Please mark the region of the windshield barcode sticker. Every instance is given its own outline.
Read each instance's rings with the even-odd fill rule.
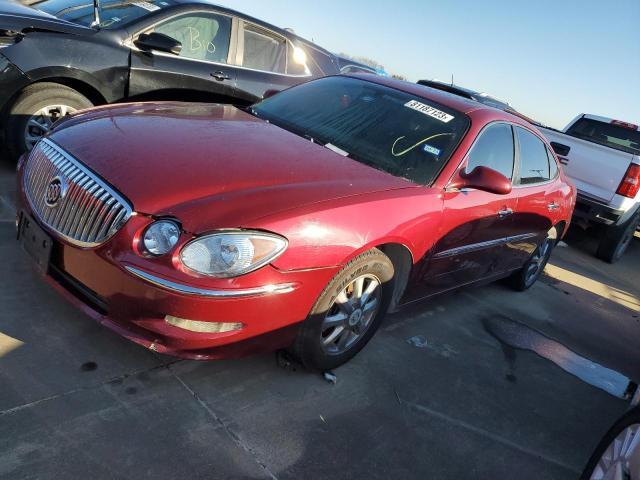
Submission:
[[[405,108],[406,107],[413,109],[431,117],[441,121],[442,122],[447,123],[455,117],[435,108],[417,101],[415,100],[411,100],[405,104]]]
[[[153,12],[161,9],[160,8],[160,7],[151,3],[144,1],[137,1],[132,4],[140,7],[148,11]]]

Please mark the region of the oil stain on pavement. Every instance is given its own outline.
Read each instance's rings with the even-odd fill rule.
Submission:
[[[579,355],[560,343],[525,325],[505,316],[494,316],[482,319],[483,326],[486,332],[499,341],[506,359],[509,371],[506,375],[507,380],[514,382],[518,379],[515,374],[515,366],[517,355],[517,350],[529,350],[552,362],[565,371],[596,387],[601,389],[619,398],[627,399],[636,386],[628,378],[618,372],[605,367]]]

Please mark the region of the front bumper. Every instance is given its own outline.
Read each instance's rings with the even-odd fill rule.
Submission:
[[[154,264],[132,252],[131,240],[147,219],[134,215],[118,233],[102,246],[92,249],[83,249],[67,244],[35,217],[22,193],[17,200],[23,211],[34,218],[54,240],[51,263],[45,279],[68,300],[96,321],[128,339],[154,351],[184,358],[199,359],[233,358],[282,348],[290,344],[295,336],[299,323],[305,319],[322,290],[337,271],[337,267],[300,271],[283,272],[268,266],[244,276],[233,279],[195,279],[185,282],[185,275],[171,268],[153,268]],[[166,315],[192,320],[243,324],[243,329],[220,333],[199,333],[172,326],[165,321]]]

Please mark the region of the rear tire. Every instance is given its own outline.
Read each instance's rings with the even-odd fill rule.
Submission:
[[[378,249],[373,249],[358,256],[345,265],[329,283],[321,294],[306,320],[302,324],[291,350],[293,354],[307,369],[323,371],[338,367],[352,358],[366,345],[380,325],[388,309],[393,293],[394,267],[390,259]]]
[[[536,249],[523,268],[513,273],[507,280],[511,287],[518,291],[525,291],[535,284],[542,273],[558,240],[557,235],[557,231],[554,226],[548,233],[547,237]]]
[[[7,147],[11,156],[16,159],[31,148],[37,139],[47,133],[55,121],[69,114],[79,110],[92,107],[93,103],[74,89],[57,83],[43,82],[29,85],[22,91],[8,110],[4,119]]]
[[[609,227],[605,230],[602,238],[599,244],[596,254],[597,257],[612,264],[618,261],[626,251],[631,242],[640,223],[640,211],[625,222],[619,225]]]

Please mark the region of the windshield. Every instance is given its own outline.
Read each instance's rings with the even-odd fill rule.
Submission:
[[[570,127],[566,133],[571,136],[579,138],[632,154],[640,155],[640,132],[634,129],[586,118],[581,118]]]
[[[420,184],[430,185],[448,160],[468,128],[469,120],[464,114],[433,102],[401,91],[362,80],[345,77],[328,77],[292,88],[267,99],[250,108],[253,114],[283,128],[322,145],[338,153],[375,168]]]
[[[149,0],[145,1],[123,0],[100,0],[100,22],[99,29],[118,28],[146,16],[150,13],[176,4],[174,0]],[[89,27],[94,21],[94,8],[92,0],[46,0],[33,3],[33,7],[67,21]]]

